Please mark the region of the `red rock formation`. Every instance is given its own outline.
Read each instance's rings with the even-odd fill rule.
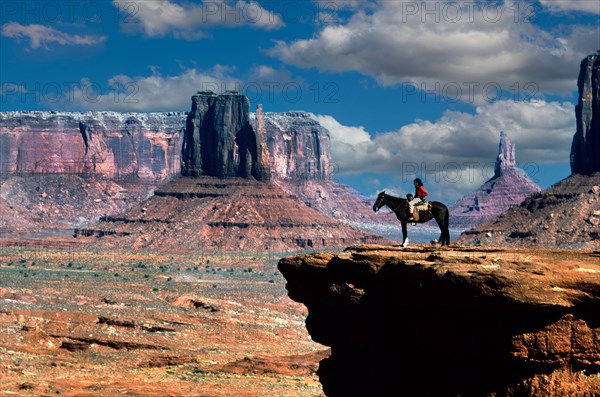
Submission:
[[[1,195],[11,203],[24,206],[44,215],[45,221],[79,226],[102,215],[110,215],[129,208],[136,201],[147,198],[155,188],[180,172],[180,145],[184,146],[181,154],[194,164],[189,173],[202,174],[202,147],[199,143],[201,128],[197,125],[207,113],[209,96],[205,95],[194,102],[190,118],[189,142],[184,145],[182,132],[186,126],[185,113],[153,113],[149,114],[102,112],[85,113],[47,112],[0,112],[0,175],[11,180],[10,185],[23,187]],[[308,112],[264,113],[260,104],[255,113],[249,113],[247,117],[253,130],[244,141],[246,158],[253,161],[241,161],[237,143],[229,143],[236,159],[235,174],[253,175],[265,180],[267,171],[276,183],[311,207],[337,219],[368,231],[380,233],[398,228],[395,216],[374,215],[365,199],[346,187],[334,182],[329,133]],[[105,194],[99,185],[97,191],[89,192],[92,202],[80,199],[68,204],[73,208],[55,213],[55,205],[50,205],[55,195],[40,202],[38,189],[48,190],[50,185],[57,182],[57,175],[64,175],[59,184],[69,192],[66,197],[81,197],[80,185],[91,184],[93,188],[98,180],[89,178],[112,179],[114,184],[123,186],[118,197],[125,202],[114,202],[114,195]],[[226,107],[230,115],[243,113],[247,110],[240,95],[228,95],[229,102],[219,105],[223,111]],[[43,180],[47,174],[56,174],[54,179]],[[215,111],[219,97],[215,96],[212,100]],[[218,122],[209,117],[211,123],[223,124],[223,120]],[[194,167],[200,167],[198,172],[193,172]]]
[[[450,206],[450,223],[452,228],[465,230],[481,224],[490,219],[519,204],[527,197],[533,193],[542,190],[525,173],[517,168],[515,156],[515,145],[511,143],[507,135],[502,131],[500,135],[499,153],[495,165],[495,173],[493,177],[472,193],[465,196]]]
[[[597,252],[450,248],[442,250],[427,247],[406,249],[383,246],[364,246],[347,249],[344,253],[320,253],[283,258],[277,266],[286,279],[290,298],[305,305],[309,312],[305,325],[314,341],[331,347],[332,355],[321,361],[318,373],[325,393],[329,396],[513,396],[595,396],[600,390],[600,324],[598,316],[600,301],[600,268]]]
[[[91,175],[118,180],[133,179],[150,182],[158,182],[167,180],[180,172],[180,157],[183,113],[126,113],[104,112],[72,113],[62,112],[0,112],[0,174],[68,174]]]
[[[318,122],[311,113],[297,111],[280,113],[265,113],[262,118],[256,113],[256,123],[264,118],[268,146],[271,157],[271,167],[274,182],[288,192],[296,196],[308,206],[338,220],[371,233],[399,233],[399,223],[392,213],[375,214],[372,210],[372,202],[351,188],[334,182],[334,162],[331,156],[331,144],[329,131]]]
[[[267,143],[271,158],[271,167],[274,178],[286,180],[331,180],[333,173],[333,161],[331,157],[329,131],[323,127],[313,118],[311,113],[297,111],[295,112],[273,113],[264,113],[264,123],[267,136]]]

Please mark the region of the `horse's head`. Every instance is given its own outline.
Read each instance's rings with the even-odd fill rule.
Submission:
[[[381,191],[383,192],[380,192],[373,206],[374,213],[375,212],[377,212],[384,204],[386,198],[386,194],[385,191]]]

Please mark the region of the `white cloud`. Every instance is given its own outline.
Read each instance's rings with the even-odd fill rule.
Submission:
[[[12,83],[4,83],[0,85],[0,96],[15,94],[20,93],[27,93],[28,91],[24,86]]]
[[[91,36],[71,35],[60,31],[52,27],[35,24],[24,25],[14,22],[7,22],[2,26],[1,35],[19,40],[24,39],[29,39],[31,49],[42,48],[48,50],[50,43],[56,43],[60,45],[93,45],[101,43],[106,40],[106,36]]]
[[[381,1],[376,11],[356,11],[347,22],[323,26],[312,38],[290,42],[278,41],[268,53],[287,63],[301,67],[316,67],[325,71],[337,72],[356,71],[371,76],[384,86],[408,83],[431,90],[443,90],[457,85],[461,88],[460,99],[483,103],[480,90],[484,85],[491,83],[509,91],[518,85],[533,84],[538,92],[571,92],[575,89],[579,63],[584,56],[597,49],[600,26],[575,26],[567,30],[548,32],[533,25],[526,19],[534,17],[508,0],[501,6],[484,3],[466,2],[444,1],[417,2]],[[478,95],[468,95],[471,86]],[[520,11],[515,22],[515,9]]]
[[[277,29],[283,26],[283,22],[279,16],[264,8],[254,1],[247,2],[240,0],[234,3],[220,0],[203,1],[199,3],[186,2],[180,4],[170,0],[113,0],[113,5],[118,8],[122,30],[133,32],[142,31],[147,37],[163,37],[170,34],[174,37],[189,40],[195,40],[203,38],[208,35],[202,28],[221,26],[235,27],[240,26],[248,26],[268,30]]]
[[[554,12],[563,12],[578,11],[595,14],[600,14],[600,0],[539,0],[542,5],[550,10]]]
[[[498,101],[477,107],[475,114],[448,111],[437,121],[420,120],[394,131],[372,135],[363,128],[342,125],[331,116],[316,114],[315,119],[330,131],[333,159],[339,176],[369,173],[383,173],[397,175],[412,181],[412,175],[423,176],[439,185],[447,197],[457,198],[471,191],[493,176],[493,166],[497,156],[500,131],[504,131],[516,146],[516,157],[519,167],[532,168],[541,163],[567,163],[572,138],[576,128],[573,105],[569,103],[534,101],[524,102]]]
[[[137,76],[117,75],[108,80],[109,89],[103,92],[102,85],[84,78],[69,97],[73,97],[73,102],[60,104],[66,107],[90,110],[135,111],[145,112],[150,111],[187,111],[190,107],[192,95],[199,91],[207,91],[222,92],[228,90],[235,90],[243,85],[241,81],[231,76],[233,69],[225,66],[218,65],[207,71],[201,71],[194,69],[188,69],[175,76],[162,76],[157,68],[151,68],[152,74],[148,76]]]

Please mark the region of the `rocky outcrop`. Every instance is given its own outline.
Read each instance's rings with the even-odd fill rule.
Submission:
[[[314,341],[331,347],[332,355],[321,361],[318,372],[326,396],[421,396],[425,397],[466,396],[568,396],[586,397],[597,395],[600,390],[600,324],[597,312],[600,301],[600,268],[597,252],[483,249],[452,247],[442,250],[425,247],[406,249],[373,245],[352,247],[341,253],[320,253],[282,258],[277,267],[288,281],[286,285],[290,298],[305,305],[309,312],[305,325]]]
[[[598,52],[591,54],[582,60],[578,79],[579,99],[576,108],[576,112],[577,130],[573,139],[571,151],[571,169],[573,174],[589,175],[596,172],[600,172],[600,56],[600,50]]]
[[[221,95],[208,92],[200,92],[192,97],[192,108],[187,118],[185,134],[182,151],[182,176],[198,176],[203,175],[223,178],[236,177],[253,177],[258,180],[269,180],[271,176],[268,162],[264,164],[264,159],[268,157],[264,143],[265,138],[256,132],[265,132],[264,128],[256,129],[250,125],[249,114],[249,101],[246,96],[233,93],[228,93]]]
[[[208,154],[208,173],[239,176],[249,174],[263,180],[268,177],[290,180],[330,180],[333,176],[329,132],[306,112],[288,112],[282,113],[264,112],[259,104],[255,113],[248,112],[247,98],[240,95],[228,95],[199,94],[192,104],[192,110],[189,114],[183,113],[51,112],[0,112],[0,175],[44,173],[94,175],[118,180],[139,178],[145,181],[162,180],[179,174],[192,175],[203,175],[202,150],[209,152],[211,148],[220,153],[212,157]],[[212,141],[208,129],[210,122],[214,132],[220,128],[220,138]],[[203,127],[208,143],[203,149],[199,138]],[[211,118],[218,105],[221,115],[218,120]],[[233,123],[225,130],[225,123],[231,116]],[[186,126],[191,129],[184,142]],[[228,157],[235,161],[224,165]],[[246,122],[250,123],[251,130],[247,127]]]
[[[148,182],[166,181],[180,172],[180,153],[182,134],[182,113],[126,113],[104,112],[72,113],[68,112],[2,112],[0,116],[0,175],[43,174],[73,174],[102,177],[117,180],[138,180]]]
[[[495,164],[495,175],[474,192],[463,197],[450,206],[450,223],[452,228],[464,230],[477,226],[497,216],[512,207],[516,206],[533,193],[538,192],[542,189],[536,184],[521,170],[517,166],[515,155],[515,145],[511,143],[508,135],[501,131],[500,137],[499,152]]]

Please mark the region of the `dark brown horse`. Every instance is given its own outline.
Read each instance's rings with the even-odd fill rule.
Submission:
[[[403,238],[402,246],[406,247],[408,243],[407,232],[407,226],[409,213],[408,208],[408,200],[389,195],[383,191],[378,195],[372,209],[376,212],[383,206],[387,206],[394,212],[401,223]],[[441,231],[439,242],[442,245],[450,245],[449,220],[449,211],[446,205],[441,202],[431,201],[431,211],[423,212],[419,213],[419,220],[415,223],[425,223],[432,219],[435,219]]]

